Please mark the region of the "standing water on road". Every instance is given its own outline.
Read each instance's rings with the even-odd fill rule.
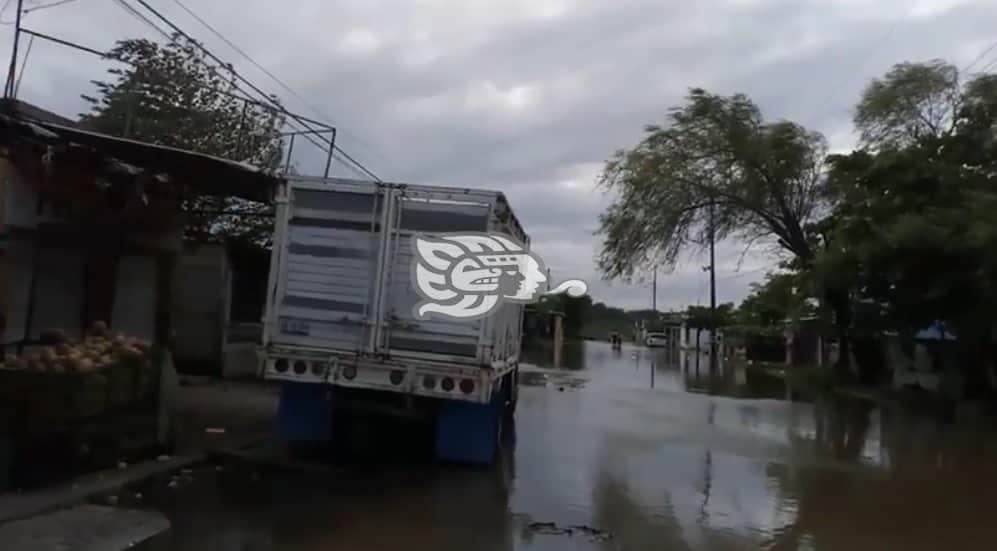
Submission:
[[[172,532],[148,548],[232,550],[253,549],[309,550],[364,549],[504,550],[525,549],[870,549],[993,549],[990,513],[997,485],[995,437],[981,430],[948,426],[858,401],[785,401],[785,389],[735,369],[710,377],[707,364],[665,352],[627,345],[616,351],[607,343],[588,342],[568,344],[560,369],[547,365],[542,354],[522,374],[514,440],[507,443],[503,462],[491,470],[422,465],[406,467],[369,465],[323,475],[306,473],[258,474],[246,467],[196,473],[194,483],[149,497],[171,517]]]

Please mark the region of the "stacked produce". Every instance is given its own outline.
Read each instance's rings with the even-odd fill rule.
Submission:
[[[7,400],[21,403],[29,424],[35,424],[42,430],[56,422],[68,422],[100,413],[110,407],[145,401],[152,398],[158,379],[158,372],[154,367],[149,342],[119,334],[113,335],[108,332],[106,324],[99,322],[93,325],[87,335],[78,339],[70,338],[61,330],[50,330],[42,334],[40,344],[26,349],[22,355],[6,354],[0,366],[0,395],[6,395]]]
[[[143,364],[149,364],[148,355],[150,348],[148,343],[139,339],[119,334],[112,336],[108,333],[106,323],[96,322],[86,337],[79,339],[68,338],[62,330],[50,330],[43,333],[41,339],[45,346],[30,350],[19,357],[13,354],[6,354],[3,361],[0,365],[0,369],[23,369],[41,372],[79,372],[86,373],[104,370],[126,361],[144,360]]]

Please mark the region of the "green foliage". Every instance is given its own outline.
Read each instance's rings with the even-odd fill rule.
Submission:
[[[787,320],[795,320],[817,314],[816,309],[811,303],[815,290],[809,287],[809,282],[804,274],[796,272],[785,272],[768,275],[765,282],[752,284],[750,293],[740,304],[734,314],[734,319],[737,324],[746,328],[751,328],[764,333],[765,329],[778,327],[781,331],[782,324]]]
[[[715,319],[711,309],[707,306],[697,306],[691,305],[687,307],[686,314],[686,322],[688,326],[697,329],[709,329],[715,325],[717,327],[724,327],[732,324],[735,319],[735,307],[734,303],[725,303],[723,304],[718,304],[716,308]]]
[[[267,170],[275,170],[280,163],[283,145],[279,135],[285,116],[279,111],[244,102],[232,96],[237,95],[235,75],[231,67],[214,67],[205,58],[205,54],[194,44],[176,34],[170,44],[162,45],[143,39],[120,40],[105,58],[118,63],[107,71],[111,78],[106,81],[95,80],[96,94],[82,97],[91,104],[90,112],[81,115],[80,122],[95,131],[161,145],[189,150],[251,164]],[[203,239],[222,237],[239,237],[261,242],[268,240],[272,227],[272,219],[264,215],[270,212],[267,206],[228,197],[193,197],[184,206],[189,212],[188,237]]]
[[[627,312],[621,308],[612,307],[600,302],[593,304],[581,329],[581,333],[583,337],[603,340],[608,338],[612,333],[617,332],[626,338],[632,335],[634,324],[634,319],[631,312]]]
[[[997,223],[993,216],[997,201],[994,129],[997,122],[997,79],[992,76],[977,77],[954,99],[940,91],[954,79],[949,65],[934,63],[925,65],[901,64],[888,75],[885,83],[907,82],[907,86],[881,84],[872,90],[900,88],[909,91],[909,98],[894,89],[893,105],[880,98],[863,97],[863,105],[875,105],[885,113],[894,137],[909,137],[908,143],[889,140],[890,147],[875,153],[863,151],[832,158],[829,185],[836,199],[833,244],[817,262],[819,276],[830,284],[853,289],[855,298],[865,306],[871,324],[915,331],[939,319],[965,325],[990,324],[997,304]],[[930,131],[921,112],[905,111],[906,106],[945,99],[955,114],[950,129],[940,132]],[[910,84],[911,79],[920,76],[925,81],[920,85]],[[903,125],[898,113],[907,113],[910,120]]]
[[[615,200],[601,216],[599,234],[605,238],[598,265],[607,277],[630,279],[636,272],[660,264],[673,267],[682,250],[704,246],[712,230],[718,240],[731,235],[749,240],[774,237],[782,248],[807,261],[813,258],[813,243],[805,228],[818,219],[823,202],[821,180],[822,164],[827,146],[823,136],[788,121],[766,123],[756,105],[743,95],[724,97],[693,88],[683,106],[670,109],[667,126],[648,126],[643,140],[632,149],[618,152],[604,167],[600,183],[617,194]]]
[[[960,97],[958,71],[956,67],[941,60],[934,60],[924,63],[902,63],[895,65],[882,79],[875,79],[867,86],[857,107],[854,122],[864,145],[879,148],[900,148],[944,135],[950,130],[956,119]]]
[[[593,306],[592,298],[586,294],[580,297],[572,297],[566,294],[555,295],[543,297],[538,303],[536,308],[542,312],[558,312],[564,315],[563,322],[564,337],[572,339],[580,337],[582,328],[588,319]]]

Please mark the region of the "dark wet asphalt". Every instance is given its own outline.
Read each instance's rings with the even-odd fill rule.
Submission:
[[[694,361],[627,345],[619,352],[602,343],[586,343],[565,351],[564,368],[536,367],[523,377],[513,442],[500,466],[493,469],[466,469],[419,464],[408,467],[378,465],[350,466],[331,474],[262,473],[252,465],[204,466],[173,490],[156,480],[144,488],[143,502],[168,513],[174,529],[146,548],[223,551],[282,550],[747,549],[806,549],[879,550],[996,549],[997,439],[980,429],[957,428],[856,401],[789,402],[779,380],[759,380],[736,368],[711,379],[704,358],[697,376]]]

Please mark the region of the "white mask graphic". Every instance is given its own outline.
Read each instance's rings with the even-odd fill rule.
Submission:
[[[540,285],[547,282],[546,270],[541,259],[521,245],[502,235],[479,233],[462,233],[457,234],[440,234],[432,237],[419,235],[413,236],[413,279],[417,290],[424,300],[416,305],[414,314],[417,319],[428,319],[430,313],[445,318],[468,320],[484,317],[493,312],[503,301],[525,303],[537,301],[542,294],[567,293],[575,298],[587,293],[587,286],[582,280],[568,280],[546,293]]]

